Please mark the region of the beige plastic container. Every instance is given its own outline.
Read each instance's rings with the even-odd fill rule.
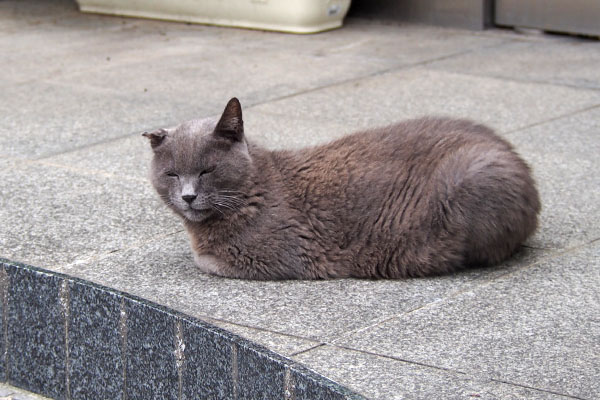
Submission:
[[[81,11],[86,12],[159,19],[189,22],[224,26],[228,26],[299,33],[312,33],[340,27],[350,5],[351,0],[77,0]]]

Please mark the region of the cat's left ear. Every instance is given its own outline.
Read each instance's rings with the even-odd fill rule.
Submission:
[[[235,142],[242,142],[244,134],[241,105],[238,99],[234,97],[235,98],[230,99],[220,119],[215,128],[214,133],[217,136]]]
[[[142,135],[150,140],[150,142],[152,149],[156,149],[163,141],[167,135],[168,131],[164,129],[160,129],[152,132],[144,132]]]

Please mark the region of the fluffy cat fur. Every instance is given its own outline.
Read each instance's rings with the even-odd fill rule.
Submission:
[[[176,127],[143,134],[149,139],[154,152],[151,176],[152,183],[165,203],[182,218],[189,235],[197,264],[203,271],[227,277],[265,280],[274,279],[381,278],[401,278],[447,273],[465,267],[494,265],[508,258],[536,228],[540,202],[529,168],[508,143],[486,127],[469,121],[440,118],[413,119],[385,127],[355,133],[325,145],[294,151],[270,151],[252,144],[244,134],[241,104],[234,97],[228,103],[220,119],[193,120]]]

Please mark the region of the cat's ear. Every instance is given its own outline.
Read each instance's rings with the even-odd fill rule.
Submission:
[[[163,129],[158,129],[158,130],[151,132],[145,132],[141,135],[149,139],[152,149],[156,149],[164,140],[167,135],[167,130]]]
[[[242,142],[244,134],[241,105],[238,99],[234,97],[235,98],[230,99],[226,106],[220,119],[215,128],[214,133],[217,137],[224,138],[234,142]]]

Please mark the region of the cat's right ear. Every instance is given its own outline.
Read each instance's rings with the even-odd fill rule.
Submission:
[[[167,131],[164,129],[160,129],[152,132],[145,132],[141,135],[149,139],[152,149],[156,149],[157,147],[161,145],[167,135]]]
[[[230,99],[224,110],[222,115],[215,128],[214,133],[218,137],[226,139],[233,142],[242,142],[244,134],[241,105],[238,99],[234,97],[235,98]]]

